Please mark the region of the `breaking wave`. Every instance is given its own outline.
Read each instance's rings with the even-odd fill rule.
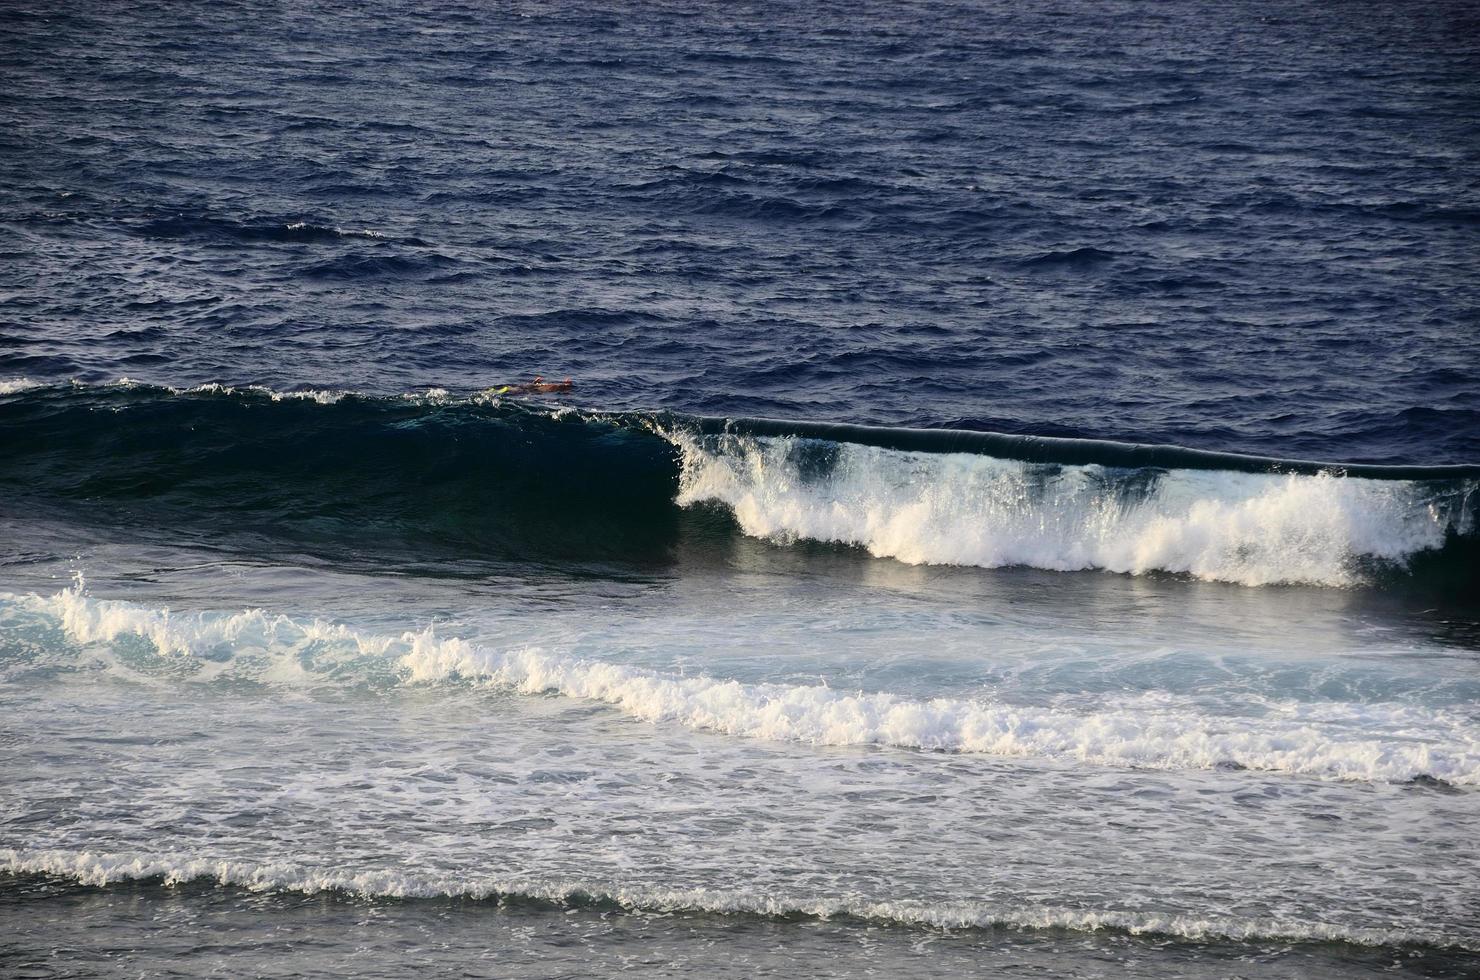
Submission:
[[[1450,538],[1473,533],[1476,482],[1461,480],[1452,485],[1317,474],[1111,468],[1099,464],[1067,465],[1014,461],[966,453],[928,453],[786,437],[696,437],[680,431],[674,437],[685,449],[678,501],[687,505],[715,500],[730,509],[745,533],[782,542],[803,538],[861,546],[873,555],[914,563],[993,567],[1021,565],[1054,570],[1098,569],[1131,573],[1162,571],[1251,585],[1286,583],[1346,586],[1364,584],[1382,567],[1398,568],[1419,552],[1441,550]]]
[[[1162,696],[1121,697],[1086,706],[1033,706],[963,698],[912,699],[885,692],[853,692],[816,685],[751,684],[707,676],[688,676],[570,656],[529,646],[500,648],[437,635],[432,628],[395,635],[365,634],[335,622],[301,622],[255,609],[230,615],[186,614],[86,596],[78,586],[49,597],[0,595],[0,627],[25,629],[21,616],[39,617],[83,649],[67,654],[130,678],[152,683],[207,682],[222,678],[296,687],[331,684],[386,685],[479,684],[525,696],[554,695],[608,704],[634,719],[739,737],[833,746],[865,745],[1015,758],[1041,758],[1084,765],[1172,770],[1244,769],[1349,781],[1441,780],[1455,786],[1480,786],[1480,724],[1456,711],[1392,704],[1264,701],[1252,715],[1212,714],[1192,701]],[[112,647],[131,637],[147,641],[148,650],[119,651]]]
[[[0,379],[0,396],[6,396],[42,386],[42,384],[23,377],[17,377],[9,379]]]
[[[457,398],[440,389],[394,398],[321,390],[276,393],[263,388],[39,385],[18,380],[0,385],[0,489],[14,509],[67,510],[91,520],[228,538],[235,533],[328,555],[385,552],[531,561],[665,561],[685,532],[706,524],[702,505],[722,505],[741,532],[781,543],[806,539],[862,548],[872,555],[914,563],[1178,574],[1250,585],[1382,586],[1396,581],[1473,596],[1480,587],[1480,467],[1328,464],[1089,440],[636,413],[608,414],[530,405],[486,394]]]
[[[881,924],[954,930],[991,928],[1099,930],[1200,941],[1213,940],[1298,942],[1336,942],[1366,946],[1421,946],[1464,949],[1480,948],[1441,933],[1360,927],[1285,918],[1249,918],[1078,908],[972,900],[869,899],[862,897],[787,895],[769,891],[715,888],[684,888],[541,877],[395,869],[358,870],[305,863],[203,858],[171,853],[149,854],[81,851],[0,849],[0,875],[52,877],[96,888],[136,881],[171,886],[193,883],[242,888],[253,892],[338,893],[353,897],[381,899],[464,899],[657,913],[694,913],[813,920],[854,919]]]

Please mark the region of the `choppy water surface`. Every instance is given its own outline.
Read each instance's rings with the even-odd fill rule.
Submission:
[[[1471,462],[1480,448],[1475,318],[1477,16],[1471,4],[1097,6],[1039,10],[1011,4],[878,3],[833,10],[735,4],[494,6],[440,2],[363,11],[352,5],[297,12],[249,4],[8,7],[3,16],[7,111],[0,185],[6,231],[7,348],[0,369],[48,377],[137,378],[171,384],[229,380],[398,392],[414,385],[471,386],[534,372],[577,376],[588,405],[993,428],[1144,439],[1275,454]]]
[[[885,4],[829,12],[768,6],[498,7],[436,3],[386,9],[132,6],[0,12],[5,114],[0,177],[0,972],[17,975],[230,974],[714,975],[1469,976],[1480,966],[1480,528],[1480,363],[1475,316],[1477,24],[1467,6],[1066,8]],[[577,378],[572,392],[527,401],[479,391],[533,372]]]

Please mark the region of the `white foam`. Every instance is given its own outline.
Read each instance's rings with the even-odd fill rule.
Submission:
[[[312,389],[282,392],[263,385],[233,386],[215,382],[205,383],[186,388],[170,386],[154,386],[125,377],[121,377],[110,386],[127,388],[150,387],[176,396],[183,395],[205,394],[224,395],[251,394],[266,397],[275,402],[290,401],[310,401],[323,405],[332,405],[355,393],[347,390],[337,389]]]
[[[361,237],[375,239],[382,239],[386,237],[384,234],[371,229],[348,229],[338,226],[333,226],[332,229],[327,229],[301,220],[284,225],[287,230],[303,230],[308,229],[319,230],[332,230],[337,235],[344,237]]]
[[[17,377],[12,379],[0,380],[0,396],[17,393],[42,386],[42,383],[23,377]]]
[[[463,396],[454,395],[444,387],[432,387],[422,391],[403,392],[398,396],[375,396],[348,389],[313,388],[291,391],[282,391],[260,384],[237,386],[214,382],[185,387],[154,384],[122,376],[113,381],[94,384],[72,380],[71,384],[78,388],[105,387],[131,389],[150,389],[176,396],[204,394],[261,396],[276,402],[289,401],[311,401],[321,405],[332,405],[352,396],[369,401],[395,398],[415,404],[440,406],[458,404],[481,405],[496,405],[502,403],[501,399],[485,391]],[[22,378],[0,381],[0,395],[15,393],[49,384]],[[559,419],[575,413],[576,409],[542,404],[539,409]]]
[[[432,387],[420,392],[406,392],[401,395],[402,400],[420,405],[432,405],[439,406],[453,403],[454,399],[448,389],[440,387]]]
[[[50,876],[98,888],[124,881],[158,881],[167,886],[196,882],[238,887],[257,892],[339,893],[368,898],[418,898],[525,899],[565,906],[603,904],[627,910],[663,913],[701,912],[715,914],[826,919],[848,917],[883,923],[943,929],[1006,927],[1037,929],[1108,930],[1200,940],[1209,939],[1342,942],[1366,946],[1421,945],[1475,949],[1473,941],[1437,933],[1361,927],[1286,918],[1247,918],[998,903],[976,900],[870,900],[859,897],[788,895],[769,890],[682,888],[525,876],[416,871],[394,868],[358,870],[305,863],[203,858],[171,853],[151,854],[80,851],[0,849],[0,873]]]
[[[188,389],[170,389],[174,394],[191,393],[234,394],[241,392],[248,392],[266,396],[274,402],[291,401],[311,401],[321,405],[332,405],[352,393],[345,390],[311,389],[297,391],[281,392],[262,385],[251,385],[244,388],[236,388],[215,383],[208,383]]]
[[[835,746],[871,745],[1016,758],[1037,757],[1089,765],[1175,770],[1232,767],[1350,781],[1406,781],[1424,775],[1462,786],[1480,786],[1480,724],[1461,712],[1405,705],[1270,701],[1243,715],[1211,714],[1192,701],[1161,695],[1108,698],[1086,706],[1030,706],[960,698],[911,699],[886,692],[849,692],[822,686],[751,684],[700,675],[687,676],[574,657],[530,647],[496,649],[426,630],[393,636],[361,634],[343,625],[318,621],[305,624],[258,610],[226,615],[184,614],[85,596],[79,586],[48,598],[0,596],[24,608],[50,616],[76,644],[108,644],[128,634],[147,639],[162,656],[184,659],[188,675],[205,681],[233,669],[232,659],[267,660],[256,679],[286,685],[326,683],[337,666],[370,657],[382,666],[382,673],[407,685],[473,681],[526,695],[556,695],[606,703],[639,720],[741,737]]]
[[[333,405],[351,393],[343,390],[327,390],[315,389],[286,392],[279,392],[263,388],[257,388],[268,394],[272,401],[285,401],[292,400],[311,401],[321,405]]]
[[[1468,518],[1460,501],[1432,499],[1419,484],[1338,477],[1172,470],[1138,493],[1116,488],[1114,474],[1097,465],[1048,467],[969,454],[926,454],[839,443],[831,465],[809,468],[803,460],[807,446],[793,438],[699,440],[680,432],[665,434],[684,451],[679,503],[719,502],[730,508],[746,534],[787,543],[802,538],[864,546],[872,555],[913,563],[992,567],[1023,565],[1054,570],[1101,569],[1132,574],[1160,570],[1250,585],[1292,582],[1345,587],[1362,581],[1357,558],[1401,562],[1423,549],[1441,547],[1448,529],[1469,532]]]
[[[282,391],[260,384],[236,386],[213,382],[186,387],[150,384],[125,377],[121,377],[108,386],[128,388],[153,388],[176,396],[197,394],[234,395],[253,395],[265,397],[275,402],[292,401],[309,401],[322,405],[333,405],[350,396],[369,398],[350,389],[307,389],[291,391]],[[447,404],[455,401],[444,388],[432,388],[424,392],[408,392],[401,395],[401,399],[426,404]],[[4,382],[0,382],[0,394],[8,393],[3,388]],[[28,383],[25,387],[36,387],[39,383]]]

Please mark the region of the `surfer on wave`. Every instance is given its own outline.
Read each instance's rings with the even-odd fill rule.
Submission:
[[[484,393],[492,395],[518,395],[551,393],[568,391],[573,388],[573,382],[570,378],[556,382],[546,382],[542,376],[535,376],[532,382],[491,387]]]

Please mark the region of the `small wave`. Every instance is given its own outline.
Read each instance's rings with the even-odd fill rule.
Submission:
[[[33,381],[27,378],[20,377],[6,380],[0,380],[0,396],[8,395],[21,392],[42,386],[42,382]]]
[[[385,239],[389,236],[371,229],[347,229],[337,226],[328,227],[316,226],[304,221],[291,222],[284,226],[286,231],[300,233],[306,236],[316,237],[321,236],[348,238]]]
[[[1070,269],[1095,267],[1110,262],[1117,257],[1115,253],[1087,246],[1073,249],[1050,251],[1021,260],[1020,265],[1025,268],[1040,269],[1068,268]]]
[[[263,396],[274,402],[289,401],[305,401],[323,405],[333,405],[354,393],[346,390],[311,389],[280,391],[261,385],[234,387],[216,383],[208,383],[184,389],[168,389],[177,394],[216,394],[230,396],[240,394]],[[119,384],[135,384],[126,378],[120,380]]]
[[[251,385],[235,386],[214,382],[209,382],[188,387],[158,386],[145,383],[126,376],[122,376],[103,387],[147,392],[164,392],[174,396],[211,395],[243,399],[264,398],[272,402],[300,401],[311,402],[321,405],[333,405],[348,397],[357,397],[354,392],[342,389],[308,389],[282,391],[263,385]],[[76,382],[68,383],[70,387],[87,387]]]
[[[358,870],[296,862],[208,858],[172,853],[149,854],[39,849],[0,849],[0,874],[48,877],[101,888],[124,882],[153,882],[167,887],[193,883],[239,888],[258,893],[339,894],[362,899],[454,899],[550,905],[563,908],[591,907],[664,914],[693,913],[789,919],[833,920],[844,919],[918,928],[960,930],[1000,927],[1029,930],[1060,929],[1087,932],[1106,931],[1198,941],[1336,942],[1370,947],[1415,946],[1472,950],[1480,944],[1438,933],[1352,926],[1282,917],[1258,918],[1064,907],[971,900],[880,899],[780,894],[772,890],[661,886],[551,877],[384,869]]]
[[[80,584],[48,598],[0,595],[7,604],[54,621],[77,645],[109,644],[127,636],[141,637],[179,669],[175,675],[202,682],[255,670],[258,682],[296,687],[345,682],[421,685],[476,683],[527,696],[556,695],[608,704],[635,719],[740,737],[828,746],[866,745],[1014,758],[1042,758],[1099,766],[1181,770],[1242,769],[1352,781],[1406,781],[1425,776],[1457,786],[1480,786],[1480,732],[1471,721],[1452,713],[1398,705],[1271,702],[1261,717],[1211,716],[1186,701],[1147,696],[1110,701],[1090,710],[1016,705],[958,698],[912,699],[885,692],[851,692],[820,686],[753,684],[705,676],[687,676],[561,655],[535,647],[497,649],[435,634],[433,628],[396,635],[363,634],[343,625],[320,621],[304,623],[256,609],[229,615],[186,614],[86,596]],[[148,677],[134,665],[113,661],[109,665],[131,677]]]
[[[298,274],[310,279],[353,281],[364,279],[410,278],[428,277],[442,270],[459,264],[457,260],[439,253],[423,251],[413,254],[354,254],[339,256],[304,267]]]
[[[356,229],[301,220],[292,221],[270,220],[244,221],[219,216],[182,214],[148,221],[134,228],[137,233],[150,238],[201,240],[224,240],[245,243],[311,244],[331,242],[346,239],[363,239],[395,241],[405,245],[426,245],[421,240],[412,238],[394,239],[381,232],[369,228]]]

